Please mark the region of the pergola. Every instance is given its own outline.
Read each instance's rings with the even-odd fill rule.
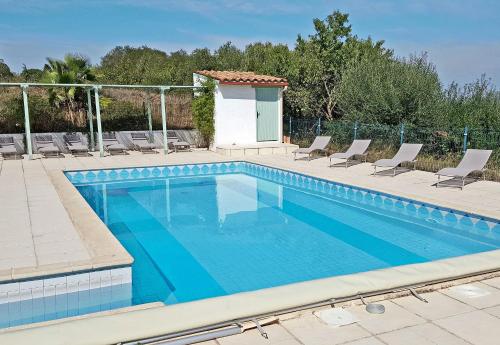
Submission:
[[[45,87],[49,88],[58,87],[79,87],[85,89],[87,93],[87,102],[88,106],[87,114],[89,122],[89,126],[91,146],[95,148],[93,123],[92,100],[91,93],[94,90],[96,114],[97,130],[99,153],[102,158],[104,155],[104,150],[102,136],[101,116],[99,100],[99,90],[106,88],[117,88],[157,90],[160,94],[162,125],[164,154],[168,153],[166,110],[165,92],[174,89],[193,89],[202,88],[199,86],[186,86],[164,85],[124,85],[102,84],[75,84],[53,83],[0,83],[0,87],[18,87],[22,88],[25,129],[28,157],[32,160],[32,148],[31,135],[30,120],[28,102],[28,91],[29,87]],[[151,112],[148,108],[149,127],[151,131]]]

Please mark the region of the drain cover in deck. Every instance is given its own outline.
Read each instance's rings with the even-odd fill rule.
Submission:
[[[451,287],[449,289],[450,291],[458,295],[468,298],[477,298],[486,296],[492,294],[489,291],[473,285],[469,284],[464,284],[466,285],[462,285]]]
[[[341,326],[348,325],[359,321],[355,316],[345,309],[341,308],[333,308],[327,309],[313,312],[313,314],[326,324],[330,326],[336,327]]]

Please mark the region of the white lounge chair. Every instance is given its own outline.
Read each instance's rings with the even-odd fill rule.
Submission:
[[[120,154],[124,155],[127,154],[126,149],[126,147],[117,140],[116,135],[113,131],[108,133],[102,133],[103,147],[104,145],[105,150],[109,152],[112,155],[116,155]]]
[[[73,156],[90,156],[89,150],[87,146],[88,145],[83,144],[83,140],[82,139],[78,133],[68,133],[63,136],[63,137],[67,147]]]
[[[420,151],[423,145],[421,144],[411,144],[403,143],[398,151],[395,156],[391,159],[384,159],[378,160],[373,163],[374,169],[373,175],[377,175],[377,167],[386,168],[392,168],[383,171],[394,170],[392,176],[396,176],[397,168],[404,163],[409,163],[413,164],[413,168],[415,168],[416,161],[416,157]]]
[[[327,152],[326,147],[327,147],[332,137],[328,136],[317,136],[314,140],[310,147],[306,148],[300,148],[296,150],[293,151],[294,155],[294,160],[298,159],[297,158],[297,154],[307,154],[308,156],[308,160],[310,160],[311,156],[314,152],[324,152],[326,156]]]
[[[332,159],[345,159],[345,168],[347,168],[350,161],[354,158],[359,157],[363,158],[366,163],[367,157],[366,152],[372,140],[354,140],[351,145],[346,152],[339,153],[335,153],[329,156],[330,162],[330,167],[332,167]]]
[[[144,132],[133,132],[135,133],[131,133],[131,138],[135,149],[143,153],[159,153],[153,149],[157,148],[156,147],[156,145],[148,140],[148,138]]]
[[[57,157],[59,158],[61,157],[60,150],[56,145],[53,140],[53,139],[52,135],[48,134],[42,134],[38,135],[35,135],[35,145],[36,143],[38,153],[43,154],[41,155],[45,158],[53,157]]]
[[[0,154],[4,159],[8,157],[12,157],[16,158],[21,155],[17,152],[17,150],[15,146],[15,141],[13,136],[9,136],[7,137],[0,137]]]
[[[472,172],[479,172],[484,175],[484,168],[492,153],[492,150],[488,150],[468,149],[460,162],[456,168],[445,168],[440,170],[435,174],[439,177],[435,187],[444,186],[464,188],[466,179]],[[457,185],[450,182],[457,178],[461,180],[461,184]],[[441,176],[451,177],[451,179],[444,181],[440,181]]]

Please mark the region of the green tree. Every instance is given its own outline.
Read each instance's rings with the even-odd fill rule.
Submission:
[[[9,67],[4,61],[3,59],[0,59],[0,81],[10,81],[14,76]]]
[[[168,56],[165,52],[144,46],[136,48],[128,46],[118,46],[114,48],[101,59],[101,63],[97,70],[97,79],[101,82],[105,83],[162,85],[170,83],[168,75],[171,68],[168,63]]]
[[[457,83],[452,83],[444,92],[444,98],[440,110],[440,116],[436,116],[436,124],[458,127],[468,126],[472,128],[481,128],[487,130],[500,130],[500,93],[484,75],[481,78],[460,88]]]
[[[314,19],[315,32],[306,39],[298,36],[295,51],[295,62],[289,75],[291,91],[289,97],[292,109],[305,116],[324,116],[330,119],[337,117],[337,90],[341,81],[343,72],[346,64],[349,60],[348,45],[349,40],[355,39],[351,33],[351,27],[348,23],[348,15],[336,10],[324,20]]]
[[[82,84],[96,80],[88,58],[79,55],[71,54],[67,54],[63,60],[48,58],[45,66],[42,81],[46,83],[78,84]],[[55,87],[48,89],[49,101],[54,107],[67,109],[68,121],[82,126],[85,122],[85,94],[83,88],[77,87]]]
[[[201,49],[196,49],[191,53],[190,58],[190,63],[191,71],[200,70],[213,70],[217,68],[217,63],[216,58],[211,52],[208,48],[203,48]]]
[[[438,116],[437,112],[442,98],[441,89],[438,76],[433,65],[428,62],[425,55],[421,56],[414,56],[409,59],[393,59],[390,54],[382,55],[367,54],[359,59],[351,62],[344,74],[338,92],[338,102],[345,119],[371,123],[398,124],[402,122],[417,124],[429,124],[433,117]]]
[[[244,53],[230,42],[227,42],[217,49],[214,54],[216,61],[216,68],[220,70],[244,70]]]
[[[42,80],[44,72],[40,69],[32,68],[28,69],[24,63],[23,65],[23,69],[19,75],[20,79],[24,82],[38,82]]]
[[[244,53],[244,69],[258,73],[279,76],[287,76],[289,67],[292,57],[292,53],[286,45],[282,44],[273,45],[271,42],[262,43],[258,42],[246,46]]]

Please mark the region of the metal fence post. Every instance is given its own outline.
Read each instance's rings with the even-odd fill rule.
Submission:
[[[467,149],[468,132],[468,128],[467,125],[464,129],[464,133],[463,148],[463,153],[465,153]]]
[[[359,122],[355,121],[354,126],[354,139],[357,139],[357,137],[358,123]]]
[[[164,149],[164,155],[168,154],[167,123],[166,103],[165,96],[165,91],[169,89],[161,86],[160,91],[161,110],[162,120],[163,141]]]
[[[90,138],[91,147],[91,151],[95,151],[95,142],[93,124],[93,115],[91,97],[91,90],[90,88],[86,90],[87,94],[87,104],[88,108],[87,112],[89,124]]]
[[[148,120],[148,126],[149,136],[150,142],[154,143],[153,126],[152,121],[151,102],[151,101],[148,94],[146,102],[146,108]]]
[[[28,97],[28,92],[27,94],[28,85],[26,84],[22,84],[21,86],[23,98],[23,103],[25,122],[25,127],[26,141],[28,156],[29,159],[32,159],[32,152],[33,154],[32,147],[31,137],[30,120],[29,116]]]
[[[100,86],[95,85],[97,86],[94,86],[95,99],[96,113],[97,126],[98,132],[98,143],[99,147],[100,157],[104,157],[104,151],[102,133],[101,114],[100,110],[99,91]]]
[[[402,145],[404,141],[404,125],[402,122],[400,129],[400,145]]]
[[[291,144],[292,141],[292,116],[290,116],[289,119],[289,138]]]
[[[318,136],[321,135],[321,117],[318,118],[317,134]]]

